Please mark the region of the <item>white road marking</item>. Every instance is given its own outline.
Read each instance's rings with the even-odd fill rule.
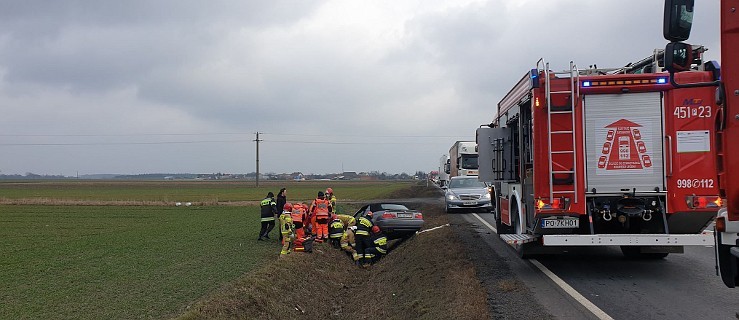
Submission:
[[[486,221],[480,217],[480,216],[475,213],[472,213],[473,217],[474,216],[490,229],[494,231],[497,235],[497,229],[491,225]]]
[[[605,320],[612,320],[614,319],[587,299],[555,274],[535,259],[530,259],[529,261],[574,299],[600,319]],[[486,226],[497,234],[497,229],[495,228],[475,213],[471,213]]]

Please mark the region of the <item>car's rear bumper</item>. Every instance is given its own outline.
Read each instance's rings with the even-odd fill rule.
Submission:
[[[414,232],[418,231],[423,227],[424,221],[415,219],[411,220],[406,220],[395,219],[391,220],[386,220],[378,221],[377,224],[383,231],[385,233],[397,233]]]

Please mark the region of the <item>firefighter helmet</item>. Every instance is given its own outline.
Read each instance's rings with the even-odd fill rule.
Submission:
[[[285,211],[289,211],[290,213],[293,209],[293,207],[291,203],[287,203],[283,206],[283,210]]]
[[[332,188],[327,188],[326,191],[327,194],[333,194],[333,192]]]

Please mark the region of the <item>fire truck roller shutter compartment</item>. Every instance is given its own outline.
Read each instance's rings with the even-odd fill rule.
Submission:
[[[591,193],[594,188],[597,193],[618,193],[631,192],[635,187],[637,192],[654,192],[656,187],[664,191],[662,101],[660,92],[647,92],[645,93],[603,94],[588,95],[584,97],[585,148],[586,148],[587,191]]]

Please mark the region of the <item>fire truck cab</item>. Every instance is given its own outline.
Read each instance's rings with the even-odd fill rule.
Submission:
[[[498,104],[492,122],[477,129],[479,160],[479,179],[494,184],[496,207],[496,227],[502,239],[517,247],[521,255],[535,254],[550,246],[591,246],[618,245],[626,256],[663,258],[670,253],[681,253],[684,245],[712,245],[713,239],[703,232],[721,206],[716,175],[716,159],[713,148],[717,108],[714,101],[714,91],[703,88],[678,89],[672,86],[669,73],[661,72],[664,51],[656,49],[653,55],[622,68],[606,69],[580,69],[571,61],[568,71],[552,72],[547,62],[539,60],[535,68],[525,74]],[[715,75],[710,70],[673,75],[683,81],[710,81]],[[699,58],[705,49],[700,46],[692,46],[698,68],[704,68]]]
[[[739,62],[736,53],[739,48],[739,13],[736,9],[739,5],[739,0],[721,0],[720,5],[721,44],[722,68],[716,62],[711,69],[713,76],[709,81],[676,81],[679,77],[696,72],[692,62],[694,56],[690,44],[680,42],[689,39],[694,9],[694,0],[665,0],[663,33],[666,40],[670,41],[665,50],[665,66],[671,77],[671,84],[677,88],[701,88],[715,91],[714,100],[718,108],[715,137],[715,150],[718,172],[717,183],[724,207],[719,210],[714,229],[716,261],[716,271],[726,286],[732,288],[739,286],[739,148],[736,148],[736,142],[739,137]]]

